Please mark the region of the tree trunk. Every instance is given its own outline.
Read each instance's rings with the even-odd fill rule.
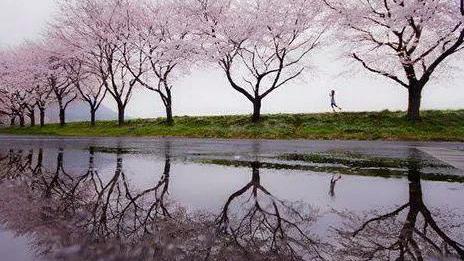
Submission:
[[[25,127],[25,120],[24,113],[20,113],[19,115],[20,127]]]
[[[414,87],[412,85],[409,89],[408,110],[407,117],[409,121],[415,122],[420,120],[420,114],[421,98],[421,94],[422,88],[418,87]]]
[[[34,127],[36,125],[35,116],[35,110],[33,110],[29,112],[30,124],[31,127]]]
[[[10,119],[10,126],[12,127],[16,126],[16,116],[11,116]]]
[[[93,108],[90,109],[90,114],[91,118],[90,120],[90,124],[93,128],[96,124],[96,110]]]
[[[172,105],[170,101],[169,101],[165,107],[166,107],[166,118],[167,116],[166,124],[169,125],[173,125],[174,123],[172,111]]]
[[[119,126],[123,126],[125,121],[125,107],[121,105],[118,105],[118,124]]]
[[[261,117],[261,100],[258,99],[258,100],[253,101],[253,109],[252,122],[254,123],[258,123],[260,121]]]
[[[64,108],[60,108],[59,113],[60,126],[62,127],[65,126],[66,123],[65,118],[65,110]]]
[[[164,90],[165,88],[166,95],[160,93],[161,98],[165,106],[166,112],[166,124],[169,125],[173,125],[174,123],[172,112],[172,95],[171,90],[168,85],[166,79],[164,82]]]
[[[45,123],[45,108],[39,108],[40,114],[40,127],[44,127]]]

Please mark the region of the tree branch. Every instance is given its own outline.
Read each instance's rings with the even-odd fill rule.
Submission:
[[[368,70],[374,73],[376,73],[389,78],[393,80],[401,85],[406,88],[410,88],[408,87],[410,86],[401,80],[396,76],[386,72],[375,69],[371,67],[363,60],[357,55],[354,53],[353,52],[352,57],[358,61]]]

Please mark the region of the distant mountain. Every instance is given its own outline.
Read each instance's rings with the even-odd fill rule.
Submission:
[[[81,102],[79,103],[75,103],[70,105],[66,111],[66,121],[71,122],[90,121],[90,114],[88,104]],[[97,112],[96,119],[99,120],[113,120],[117,119],[117,113],[106,106],[102,104]],[[59,122],[59,111],[57,106],[52,106],[47,109],[46,114],[46,123],[55,123]],[[9,119],[6,117],[0,117],[0,127],[5,127],[9,126]],[[36,111],[36,122],[39,123],[39,118],[38,111]],[[28,121],[28,118],[25,119]]]
[[[78,103],[74,103],[68,106],[66,113],[66,121],[69,122],[90,121],[90,110],[88,105],[83,102]],[[113,120],[117,119],[117,113],[106,106],[102,104],[97,112],[96,119],[99,120]],[[59,121],[59,111],[57,106],[51,106],[46,112],[46,121],[55,123]]]

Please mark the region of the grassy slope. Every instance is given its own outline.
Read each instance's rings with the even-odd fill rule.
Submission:
[[[294,114],[266,115],[260,124],[251,124],[248,116],[186,117],[177,117],[175,126],[164,126],[163,119],[141,120],[131,120],[123,127],[119,128],[115,122],[98,122],[96,127],[90,128],[87,123],[72,123],[63,128],[53,124],[47,126],[42,129],[38,127],[30,128],[12,128],[0,129],[0,133],[23,135],[91,136],[168,136],[222,138],[252,138],[275,139],[347,139],[370,140],[406,140],[439,141],[464,141],[464,110],[457,111],[426,111],[422,113],[423,118],[421,122],[414,124],[406,121],[404,112],[376,112],[325,114]]]

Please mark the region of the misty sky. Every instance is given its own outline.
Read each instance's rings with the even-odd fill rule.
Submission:
[[[386,110],[406,110],[407,94],[406,90],[393,82],[379,76],[373,75],[361,69],[352,73],[343,72],[350,60],[344,60],[340,58],[340,51],[334,47],[322,49],[311,57],[312,61],[311,68],[305,72],[304,79],[290,84],[272,94],[263,103],[263,112],[267,113],[322,112],[329,111],[329,89],[337,89],[337,103],[347,111]],[[201,68],[177,81],[173,90],[174,100],[174,111],[176,115],[242,114],[251,112],[252,106],[243,96],[232,90],[222,72],[216,68]],[[26,39],[35,39],[40,37],[40,32],[54,12],[54,0],[0,0],[0,47],[12,46]],[[455,56],[451,61],[456,67],[452,78],[450,73],[439,75],[438,79],[434,79],[424,90],[423,99],[423,109],[464,109],[464,69],[461,53],[460,57]],[[164,109],[157,95],[144,90],[138,90],[127,109],[129,115],[139,117],[152,117],[164,115]],[[110,106],[112,101],[107,101]]]

